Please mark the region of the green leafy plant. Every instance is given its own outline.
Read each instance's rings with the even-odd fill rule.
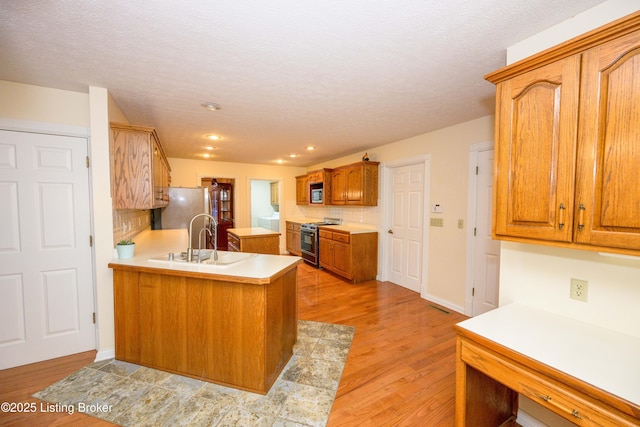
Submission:
[[[123,239],[118,242],[117,245],[132,245],[136,243],[134,242],[129,238],[130,239]]]

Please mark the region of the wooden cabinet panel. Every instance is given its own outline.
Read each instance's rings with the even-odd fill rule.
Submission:
[[[572,236],[571,215],[573,204],[576,136],[577,130],[580,56],[574,56],[563,61],[546,66],[501,83],[497,87],[499,110],[497,118],[496,141],[496,158],[499,165],[499,172],[496,176],[495,234],[554,240],[570,241]]]
[[[486,76],[497,85],[496,124],[496,151],[493,230],[494,238],[556,245],[565,247],[640,255],[640,205],[638,201],[640,158],[638,123],[640,104],[640,15],[637,13]]]
[[[291,255],[301,256],[301,236],[300,229],[301,225],[298,223],[290,222],[286,222],[286,229],[287,227],[286,236],[286,249]]]
[[[309,193],[308,176],[306,175],[296,177],[296,204],[301,205],[305,205],[309,204]]]
[[[115,209],[148,209],[162,207],[168,205],[168,189],[170,181],[170,168],[154,129],[121,124],[111,123],[112,135],[111,160],[112,161],[111,170],[113,205]]]
[[[640,249],[640,129],[640,49],[640,31],[584,52],[583,59],[581,114],[579,164],[577,179],[577,203],[583,208],[576,211],[575,220],[578,225],[575,241],[586,244],[622,248]]]

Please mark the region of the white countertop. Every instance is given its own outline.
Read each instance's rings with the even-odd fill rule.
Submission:
[[[568,374],[619,397],[640,405],[640,339],[634,337],[548,312],[517,304],[511,304],[459,323],[458,326]]]
[[[319,227],[322,229],[335,230],[340,231],[347,232],[351,234],[372,233],[378,232],[377,230],[371,226],[361,225],[355,225],[346,223],[348,224],[334,225],[324,225]]]
[[[176,255],[187,250],[188,234],[186,230],[178,229],[174,230],[146,230],[137,235],[134,239],[136,246],[134,259],[112,259],[111,264],[179,271],[192,272],[255,279],[264,279],[272,277],[281,271],[301,260],[298,256],[257,254],[245,260],[230,265],[218,265],[191,263],[176,261],[157,261],[151,259],[165,256],[172,251]]]

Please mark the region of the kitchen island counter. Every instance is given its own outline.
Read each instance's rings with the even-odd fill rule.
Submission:
[[[115,333],[115,358],[121,360],[262,394],[267,392],[292,355],[297,336],[297,266],[301,261],[300,257],[253,254],[238,262],[223,266],[153,259],[175,252],[186,250],[186,233],[181,230],[146,231],[136,237],[136,255],[133,259],[113,260],[108,264],[113,270]]]
[[[215,275],[219,277],[224,276],[227,280],[258,284],[263,283],[268,283],[270,279],[296,266],[301,262],[301,258],[293,256],[281,256],[265,254],[257,254],[239,262],[222,266],[218,266],[207,263],[188,263],[177,260],[181,252],[186,252],[188,239],[188,234],[186,230],[146,230],[135,237],[136,244],[135,257],[130,259],[113,259],[108,266],[112,268],[135,270],[164,270],[165,274],[179,275],[187,277],[200,277],[205,278]],[[174,253],[176,260],[172,262],[163,259],[170,253]],[[280,235],[268,230],[267,236],[271,234]],[[221,255],[225,251],[219,251]]]

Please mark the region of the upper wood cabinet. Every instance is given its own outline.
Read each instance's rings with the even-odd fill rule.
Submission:
[[[279,183],[277,182],[271,182],[270,185],[270,204],[273,205],[279,205],[279,188],[278,190]]]
[[[148,209],[166,206],[169,202],[168,193],[168,188],[170,184],[170,168],[155,130],[151,128],[115,123],[111,123],[112,140],[111,155],[111,168],[113,207],[117,209]]]
[[[378,197],[378,168],[379,162],[365,161],[333,169],[331,176],[331,205],[339,204],[365,206],[376,206]]]
[[[301,205],[305,205],[309,203],[309,194],[308,175],[304,175],[296,177],[296,204]]]
[[[495,181],[493,231],[495,239],[537,242],[584,249],[640,254],[640,53],[640,12],[490,74],[485,77],[497,85]]]

